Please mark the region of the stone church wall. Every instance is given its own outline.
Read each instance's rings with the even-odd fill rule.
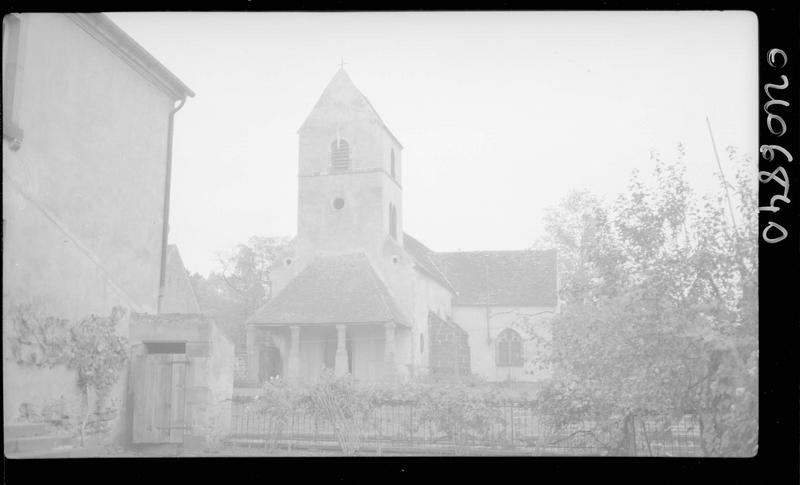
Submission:
[[[429,317],[430,357],[429,369],[431,374],[440,375],[467,375],[471,373],[469,345],[468,340],[468,334],[455,323],[446,321],[431,313]]]
[[[490,381],[503,381],[508,380],[533,382],[549,379],[552,375],[551,369],[541,366],[539,356],[546,351],[546,346],[540,346],[539,341],[545,342],[550,340],[551,336],[550,324],[553,314],[557,311],[557,307],[506,307],[494,306],[490,308],[491,321],[488,331],[491,338],[487,340],[486,306],[469,306],[453,305],[453,318],[469,335],[469,346],[471,353],[471,365],[474,373]],[[522,367],[501,367],[496,364],[496,337],[506,328],[516,330],[524,339],[523,355],[525,363]],[[520,323],[526,315],[533,315],[527,324]]]

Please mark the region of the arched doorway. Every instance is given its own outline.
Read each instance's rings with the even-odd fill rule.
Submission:
[[[276,346],[271,345],[262,348],[260,352],[259,361],[259,381],[263,382],[270,378],[283,376],[283,364],[280,351]]]

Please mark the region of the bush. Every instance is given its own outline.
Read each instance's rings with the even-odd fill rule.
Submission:
[[[438,387],[430,387],[419,401],[419,416],[420,424],[431,424],[448,439],[461,444],[469,439],[486,440],[493,424],[504,422],[500,409],[491,402],[482,390],[457,384],[451,384]]]
[[[428,426],[445,440],[461,444],[472,440],[487,441],[494,426],[506,424],[500,404],[536,406],[530,392],[499,383],[487,383],[475,378],[451,379],[443,380],[429,375],[409,380],[364,383],[357,381],[350,376],[338,377],[326,371],[317,381],[304,385],[273,379],[265,383],[260,394],[249,407],[254,411],[268,416],[269,435],[273,444],[284,429],[292,412],[301,408],[320,421],[330,423],[344,454],[353,455],[357,453],[376,409],[382,406],[407,406],[413,408],[414,420],[404,420],[408,434]]]
[[[267,420],[267,434],[273,438],[268,445],[274,447],[277,440],[283,432],[291,414],[297,407],[302,396],[297,387],[279,378],[271,378],[264,383],[257,397],[248,406],[248,410],[265,416]]]
[[[315,384],[307,390],[303,397],[303,401],[315,416],[319,417],[333,426],[334,433],[345,455],[354,455],[358,452],[367,422],[375,406],[375,402],[369,389],[359,384],[350,376],[338,377],[329,371],[325,371]]]
[[[110,317],[98,317],[94,315],[82,320],[71,328],[71,337],[72,357],[68,365],[78,372],[78,386],[85,400],[86,410],[84,419],[80,429],[81,442],[89,419],[89,391],[95,392],[95,416],[92,422],[92,431],[103,432],[108,430],[110,420],[101,418],[114,413],[114,409],[104,409],[109,391],[117,381],[127,359],[127,339],[116,334],[116,327],[124,316],[124,309],[115,306]]]

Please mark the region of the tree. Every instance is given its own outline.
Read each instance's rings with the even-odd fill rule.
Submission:
[[[245,243],[237,245],[231,253],[218,256],[221,271],[211,273],[206,277],[196,273],[190,276],[190,280],[202,311],[210,316],[221,325],[224,332],[240,347],[245,346],[246,336],[244,322],[254,311],[267,302],[271,295],[270,267],[275,260],[288,243],[288,237],[265,237],[253,236]]]
[[[718,196],[695,196],[685,178],[683,154],[673,163],[655,159],[651,184],[634,172],[629,190],[610,205],[585,192],[573,194],[549,213],[544,224],[562,262],[561,313],[554,318],[552,351],[546,359],[555,368],[555,377],[542,394],[542,407],[558,427],[586,420],[597,423],[597,431],[613,438],[606,445],[612,453],[634,453],[633,433],[636,420],[653,416],[693,414],[699,418],[704,455],[751,456],[757,449],[757,204],[752,160],[738,158],[734,150],[729,150],[730,160],[740,162],[733,193],[738,197],[738,212],[728,214],[722,178]]]
[[[622,277],[620,265],[624,259],[618,241],[612,230],[609,210],[597,196],[586,190],[578,190],[570,193],[558,206],[549,208],[544,219],[545,235],[533,246],[541,248],[550,248],[554,247],[558,249],[559,279],[561,286],[559,290],[560,298],[570,301],[594,298],[596,292],[612,291],[617,287],[616,282]]]

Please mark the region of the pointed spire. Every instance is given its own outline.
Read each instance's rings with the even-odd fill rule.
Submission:
[[[314,107],[298,130],[298,132],[303,130],[314,117],[318,110],[332,99],[358,99],[362,100],[370,116],[373,116],[386,130],[389,134],[398,144],[402,149],[402,145],[390,131],[367,98],[360,91],[355,85],[343,66],[346,64],[342,58],[340,62],[339,68],[324,90]]]

